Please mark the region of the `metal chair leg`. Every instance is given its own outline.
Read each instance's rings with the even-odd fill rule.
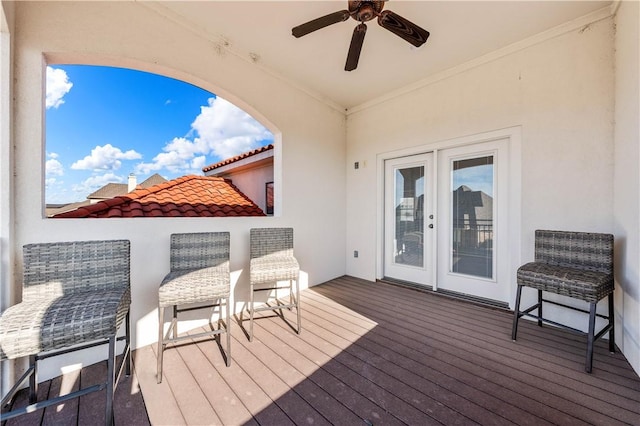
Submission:
[[[290,311],[294,308],[290,305],[294,305],[293,285],[293,280],[289,280],[289,302],[290,308],[289,306],[289,311]],[[297,303],[296,306],[297,308]]]
[[[253,339],[253,331],[254,311],[254,291],[253,284],[251,284],[250,289],[250,307],[249,305],[250,313],[250,324],[249,339],[250,343]]]
[[[109,338],[109,353],[107,362],[108,370],[107,374],[106,391],[105,424],[109,426],[113,424],[113,402],[115,386],[115,379],[116,375],[115,370],[115,353],[116,337],[115,335]]]
[[[538,326],[542,327],[543,321],[542,322],[543,315],[542,308],[543,310],[542,303],[542,296],[543,292],[542,290],[538,290]]]
[[[301,322],[300,297],[300,286],[299,273],[296,279],[296,302],[297,324],[297,334],[301,334],[302,328]]]
[[[608,297],[608,306],[609,312],[608,317],[610,329],[609,332],[609,349],[610,353],[615,353],[615,316],[614,305],[613,292]]]
[[[173,305],[173,314],[172,325],[173,329],[172,333],[172,338],[174,338],[178,337],[178,331],[177,327],[178,319],[177,321],[178,311],[178,307],[177,305]]]
[[[164,339],[164,310],[163,306],[158,308],[159,323],[158,344],[157,367],[157,383],[162,383],[162,369],[163,361]]]
[[[29,356],[29,361],[30,365],[33,369],[33,370],[29,378],[29,403],[32,404],[37,402],[38,385],[37,374],[37,359],[36,355]]]
[[[230,312],[231,308],[230,303],[230,297],[226,297],[226,320],[225,324],[226,330],[226,337],[227,355],[226,364],[228,368],[231,364],[231,331]]]
[[[514,316],[512,330],[512,340],[515,341],[516,339],[518,325],[518,321],[520,316],[520,310],[519,312],[520,307],[522,290],[523,286],[519,285],[518,284],[514,311]]]
[[[596,308],[597,302],[590,302],[589,325],[588,333],[587,350],[586,357],[585,370],[587,373],[591,373],[592,369],[593,354],[594,340],[595,327],[596,317]]]
[[[122,362],[126,362],[125,371],[126,376],[128,377],[131,375],[132,365],[131,353],[130,344],[130,309],[127,313],[125,320],[125,351],[128,347],[128,350],[126,354],[126,359]]]

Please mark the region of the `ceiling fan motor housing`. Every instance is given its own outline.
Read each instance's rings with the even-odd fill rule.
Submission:
[[[371,20],[378,16],[382,10],[384,6],[384,1],[377,1],[357,0],[355,1],[348,1],[348,9],[351,17],[357,21],[362,22],[366,22]]]

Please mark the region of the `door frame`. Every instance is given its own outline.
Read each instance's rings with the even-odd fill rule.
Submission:
[[[508,139],[509,143],[508,163],[509,171],[508,202],[508,227],[509,231],[508,246],[508,259],[503,260],[507,263],[509,274],[513,279],[513,283],[509,285],[508,303],[510,307],[514,307],[515,293],[515,273],[521,262],[521,236],[522,232],[521,223],[521,169],[521,151],[522,129],[520,125],[512,127],[418,145],[407,148],[377,154],[376,159],[377,175],[376,216],[376,279],[382,279],[384,275],[384,207],[385,199],[384,195],[385,161],[393,158],[410,156],[430,152],[434,152],[434,174],[438,177],[438,151],[445,149],[491,141],[499,139]],[[434,250],[433,276],[434,290],[437,290],[437,250]],[[434,198],[434,211],[438,212],[437,179],[432,180]]]

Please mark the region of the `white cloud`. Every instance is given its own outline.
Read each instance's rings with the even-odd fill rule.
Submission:
[[[63,176],[64,174],[64,169],[62,165],[57,159],[53,158],[47,160],[45,164],[46,176]]]
[[[50,177],[52,178],[46,178],[45,181],[45,187],[47,188],[52,187],[56,185],[60,185],[62,182],[63,181],[59,181],[54,177]]]
[[[121,160],[133,160],[142,158],[141,154],[133,150],[122,152],[119,148],[113,147],[110,143],[103,146],[97,146],[90,152],[92,153],[83,159],[77,161],[71,165],[71,168],[75,170],[118,170],[121,166]]]
[[[47,66],[46,71],[46,108],[57,108],[64,103],[63,97],[70,91],[73,85],[69,80],[65,71],[61,69],[57,69]]]
[[[165,169],[173,173],[201,173],[201,168],[207,165],[206,156],[211,155],[221,160],[226,159],[259,147],[262,140],[272,139],[272,135],[267,129],[245,112],[222,98],[209,98],[207,106],[202,106],[199,114],[191,125],[195,138],[175,138],[165,145],[162,152],[157,155],[150,163],[139,163],[136,167],[136,172],[143,174]]]
[[[267,129],[245,112],[229,102],[219,97],[208,99],[208,106],[201,107],[201,112],[192,123],[192,127],[198,134],[203,143],[209,148],[207,153],[217,156],[221,159],[226,159],[258,147],[258,141],[272,138],[271,134]]]
[[[124,178],[113,173],[107,173],[102,175],[91,176],[84,181],[78,184],[72,186],[72,190],[76,193],[82,196],[82,198],[86,198],[86,196],[100,188],[105,185],[109,183],[124,183]]]
[[[54,204],[59,203],[61,204],[76,201],[74,196],[69,196],[67,190],[67,186],[64,181],[59,179],[55,177],[46,177],[45,182],[46,204]]]
[[[138,174],[149,174],[150,172],[165,169],[173,173],[193,173],[194,171],[190,165],[195,155],[200,152],[200,147],[195,143],[184,138],[175,138],[163,148],[163,152],[155,156],[151,163],[140,163],[136,165],[135,172]]]
[[[207,166],[206,161],[206,156],[198,156],[193,159],[190,164],[190,168],[201,171],[203,167]]]

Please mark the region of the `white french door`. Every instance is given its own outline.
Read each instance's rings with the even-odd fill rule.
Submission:
[[[508,303],[510,295],[509,286],[508,217],[508,139],[491,141],[439,151],[438,162],[438,249],[437,288]]]
[[[433,154],[428,153],[414,156],[385,160],[385,251],[384,262],[385,276],[392,278],[424,285],[433,285],[433,257],[432,253],[434,237],[433,222]]]
[[[432,286],[435,290],[444,290],[501,302],[509,302],[510,292],[508,227],[509,191],[509,138],[440,149],[435,152],[385,160],[384,218],[384,277]]]

